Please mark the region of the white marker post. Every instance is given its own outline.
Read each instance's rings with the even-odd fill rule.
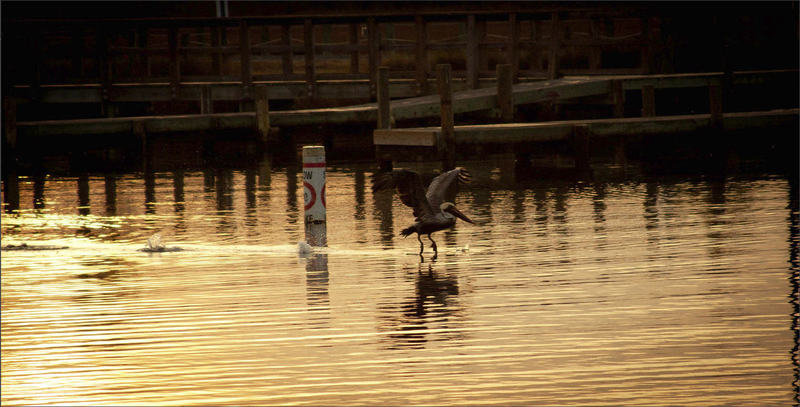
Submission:
[[[307,243],[312,246],[327,246],[326,229],[326,180],[325,167],[326,167],[324,146],[303,146],[303,175],[305,226],[306,238]]]

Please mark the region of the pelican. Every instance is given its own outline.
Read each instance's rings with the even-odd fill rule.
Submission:
[[[425,192],[420,175],[410,170],[399,170],[377,173],[374,178],[372,188],[373,192],[381,190],[396,188],[403,203],[412,208],[416,223],[402,230],[400,234],[405,237],[417,232],[417,237],[420,244],[420,257],[425,249],[420,235],[425,234],[431,242],[431,246],[434,251],[434,259],[438,256],[437,245],[431,236],[432,233],[452,227],[456,221],[456,217],[474,225],[472,220],[456,208],[453,202],[456,192],[457,180],[462,183],[467,183],[472,179],[466,169],[459,167],[436,176],[432,181]]]

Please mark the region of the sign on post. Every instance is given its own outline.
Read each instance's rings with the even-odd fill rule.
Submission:
[[[325,167],[326,167],[324,146],[305,146],[303,149],[303,176],[304,198],[304,211],[306,238],[307,242],[312,246],[324,246],[327,244],[326,237],[326,180]]]

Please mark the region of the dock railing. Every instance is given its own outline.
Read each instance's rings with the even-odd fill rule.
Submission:
[[[14,64],[4,64],[4,88],[23,103],[97,103],[193,100],[209,107],[208,100],[252,100],[256,83],[270,83],[270,99],[332,99],[377,98],[378,66],[389,66],[392,80],[400,84],[392,96],[409,97],[435,93],[434,68],[439,63],[451,63],[454,82],[463,82],[463,88],[473,89],[493,80],[496,64],[510,64],[512,80],[552,79],[561,75],[653,73],[653,53],[661,47],[658,18],[637,12],[540,10],[535,11],[351,16],[307,16],[273,17],[91,20],[69,21],[37,20],[4,22],[4,57],[14,57]],[[605,52],[624,53],[627,65],[608,65]]]

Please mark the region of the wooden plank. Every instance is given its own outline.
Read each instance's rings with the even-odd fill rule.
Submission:
[[[373,133],[373,144],[378,145],[420,146],[431,147],[436,146],[440,128],[432,128],[422,129],[418,128],[416,129],[376,129]]]
[[[691,115],[583,120],[528,123],[513,123],[454,126],[456,144],[527,143],[549,141],[566,141],[570,139],[576,125],[585,125],[593,137],[659,135],[667,135],[702,130],[708,128],[711,118],[710,114]],[[798,124],[799,108],[757,112],[724,113],[723,120],[725,129],[734,130]],[[427,140],[435,140],[440,134],[441,130],[433,127],[423,128],[380,130],[380,144],[391,145],[396,142],[403,145],[434,146]]]

